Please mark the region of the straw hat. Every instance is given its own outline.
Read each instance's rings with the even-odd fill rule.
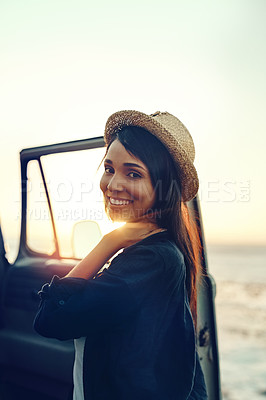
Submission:
[[[195,150],[193,140],[189,132],[179,119],[167,112],[157,112],[151,115],[132,110],[127,110],[114,113],[108,118],[105,129],[104,135],[104,139],[107,145],[108,145],[114,135],[123,128],[127,126],[133,126],[142,127],[157,137],[166,147],[179,167],[182,189],[182,200],[185,202],[194,198],[198,192],[199,182],[197,172],[193,164],[195,157]]]

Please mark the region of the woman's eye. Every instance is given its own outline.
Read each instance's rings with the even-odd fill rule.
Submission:
[[[129,177],[134,179],[141,178],[141,175],[138,173],[134,171],[132,171],[128,173],[127,176],[129,176]],[[113,168],[109,166],[106,166],[104,167],[105,173],[110,174],[114,173],[114,169]]]
[[[127,175],[130,176],[132,178],[141,178],[141,175],[137,173],[132,171],[133,172],[131,172]]]
[[[112,168],[107,166],[105,166],[105,172],[107,173],[111,173],[112,172]]]

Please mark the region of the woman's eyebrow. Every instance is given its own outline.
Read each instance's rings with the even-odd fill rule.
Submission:
[[[139,165],[134,163],[124,163],[123,166],[128,167],[136,167],[141,169],[145,171],[145,169]],[[109,164],[113,164],[112,160],[109,159],[105,159],[105,162]]]

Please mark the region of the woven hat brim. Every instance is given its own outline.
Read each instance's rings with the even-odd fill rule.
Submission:
[[[176,139],[174,145],[168,146],[173,140],[173,135],[167,128],[153,117],[141,112],[133,110],[124,110],[112,114],[108,119],[105,126],[104,139],[107,145],[109,144],[115,134],[123,128],[129,126],[137,126],[145,129],[157,137],[165,146],[179,167],[182,190],[182,200],[186,202],[194,198],[198,192],[199,184],[198,175],[193,163],[190,159],[185,150]]]

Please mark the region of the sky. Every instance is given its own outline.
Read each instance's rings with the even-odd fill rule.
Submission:
[[[0,6],[0,110],[0,157],[1,173],[0,214],[2,227],[6,242],[19,234],[19,191],[20,179],[19,152],[24,148],[102,135],[107,118],[116,110],[133,109],[150,114],[156,111],[167,111],[178,117],[189,130],[194,140],[196,151],[195,165],[200,179],[199,196],[204,226],[206,243],[251,244],[266,244],[265,177],[266,122],[265,118],[266,70],[266,4],[264,0],[201,0],[130,1],[36,0],[2,0]]]

